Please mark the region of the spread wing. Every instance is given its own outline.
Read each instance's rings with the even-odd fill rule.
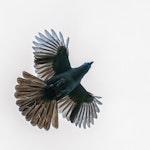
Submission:
[[[56,34],[54,30],[51,30],[51,35],[46,29],[45,31],[45,35],[41,33],[39,33],[39,36],[35,36],[37,42],[33,41],[34,46],[33,47],[34,51],[34,55],[35,59],[34,61],[35,65],[34,65],[36,72],[38,75],[38,77],[44,80],[48,80],[49,79],[53,76],[64,72],[70,69],[71,69],[70,63],[68,59],[68,49],[69,39],[68,37],[65,44],[63,36],[61,32],[59,32],[59,36]]]
[[[102,97],[100,97],[94,96],[90,93],[85,90],[81,84],[80,84],[67,96],[62,99],[58,102],[58,106],[61,113],[62,111],[63,117],[67,118],[67,120],[73,122],[71,123],[75,123],[75,125],[81,127],[82,123],[83,125],[83,127],[86,128],[86,124],[89,128],[90,126],[90,124],[94,124],[94,118],[97,118],[97,113],[100,112],[99,108],[97,104],[103,104],[97,99]]]

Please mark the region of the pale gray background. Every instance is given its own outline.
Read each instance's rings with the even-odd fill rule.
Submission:
[[[43,0],[39,1],[35,0],[0,0],[0,66],[1,70],[0,79],[1,79],[0,86],[0,149],[11,150],[9,149],[24,150],[61,150],[79,150],[83,149],[90,150],[138,150],[142,149],[146,150],[150,149],[150,0],[97,0]],[[35,75],[33,65],[32,42],[37,33],[50,28],[61,31],[65,37],[69,36],[71,40],[69,45],[70,53],[70,59],[73,67],[80,65],[84,62],[93,60],[95,62],[89,72],[84,78],[82,82],[85,87],[91,92],[95,94],[104,97],[100,100],[104,103],[101,108],[101,112],[95,121],[95,125],[91,128],[86,130],[77,128],[72,124],[68,122],[60,116],[60,127],[57,131],[53,128],[47,132],[31,126],[20,113],[15,103],[15,99],[13,95],[15,91],[16,79],[25,70]]]

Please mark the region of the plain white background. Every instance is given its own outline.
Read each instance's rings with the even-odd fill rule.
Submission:
[[[79,150],[84,149],[89,150],[93,149],[110,150],[138,150],[142,149],[146,150],[150,150],[150,0],[144,0],[77,0],[73,1],[69,0],[44,0],[40,1],[34,0],[0,0],[0,69],[1,67],[0,82],[0,149],[33,150],[47,150],[51,149]],[[14,88],[16,84],[16,78],[21,75],[22,71],[25,70],[35,75],[33,65],[32,42],[36,33],[53,28],[56,32],[61,31],[65,37],[70,36],[70,42],[69,47],[70,53],[69,57],[73,67],[78,66],[87,61],[94,61],[92,68],[84,78],[82,82],[86,89],[95,94],[104,97],[100,100],[104,103],[101,107],[101,112],[95,121],[95,125],[88,129],[79,129],[69,122],[62,118],[61,114],[59,115],[60,125],[58,130],[52,128],[48,132],[31,126],[29,122],[26,122],[15,104],[14,92]]]

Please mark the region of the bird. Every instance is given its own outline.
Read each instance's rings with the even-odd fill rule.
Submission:
[[[17,77],[17,85],[15,86],[15,90],[16,103],[19,107],[19,111],[21,111],[23,116],[25,116],[26,120],[30,122],[33,126],[37,126],[41,129],[49,130],[52,125],[56,130],[59,126],[58,112],[62,113],[62,116],[72,123],[81,128],[83,125],[83,128],[90,127],[94,124],[94,120],[98,115],[96,114],[100,112],[99,105],[103,104],[98,100],[102,97],[96,96],[89,92],[82,86],[81,81],[84,76],[89,70],[94,62],[85,62],[80,66],[72,69],[69,59],[69,47],[68,49],[69,41],[69,36],[65,41],[63,36],[61,32],[57,34],[52,28],[50,32],[44,29],[44,34],[39,32],[35,37],[36,41],[33,41],[34,46],[32,47],[34,51],[34,66],[37,77],[25,71],[22,72],[22,77]]]

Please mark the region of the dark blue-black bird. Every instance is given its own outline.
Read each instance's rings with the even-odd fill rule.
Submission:
[[[15,88],[16,89],[15,96],[18,100],[17,99],[16,103],[19,107],[19,109],[25,117],[27,121],[30,121],[33,126],[37,125],[39,128],[43,128],[47,130],[50,128],[51,124],[56,128],[58,128],[58,110],[62,113],[64,118],[66,118],[77,126],[81,127],[82,124],[85,129],[87,125],[90,128],[90,124],[94,124],[94,118],[97,118],[97,114],[100,110],[97,104],[103,104],[97,99],[101,97],[95,96],[87,91],[80,83],[83,77],[88,71],[90,69],[93,62],[89,62],[85,63],[79,67],[75,68],[71,67],[68,57],[68,49],[69,39],[68,37],[65,43],[63,36],[60,31],[58,36],[53,29],[50,34],[46,29],[45,31],[45,35],[41,33],[37,36],[35,36],[37,42],[33,41],[34,56],[35,70],[38,76],[38,78],[24,71],[23,74],[23,78],[19,77],[17,80],[18,84]]]

